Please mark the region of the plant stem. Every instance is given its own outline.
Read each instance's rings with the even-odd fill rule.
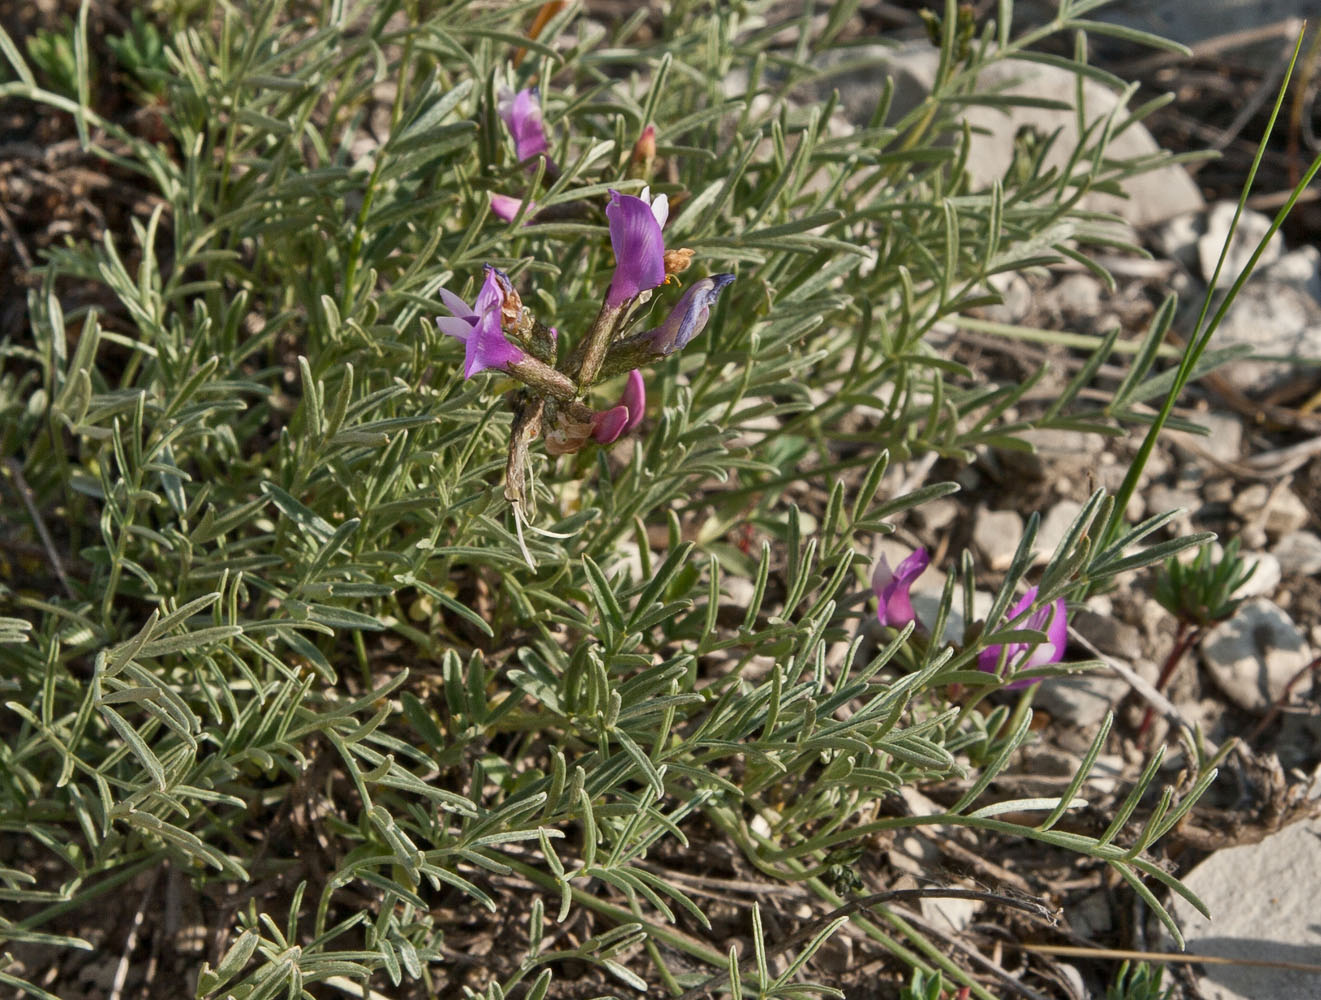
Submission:
[[[1163,665],[1156,684],[1156,689],[1163,692],[1174,671],[1186,653],[1201,637],[1202,629],[1180,619],[1177,629],[1174,644]],[[1148,705],[1144,713],[1143,719],[1138,731],[1140,737],[1150,729],[1154,715],[1152,706]]]
[[[1295,673],[1286,684],[1280,695],[1274,702],[1269,710],[1258,723],[1246,739],[1246,743],[1253,744],[1265,730],[1281,713],[1291,694],[1294,687],[1304,675],[1321,667],[1321,656],[1317,656]]]

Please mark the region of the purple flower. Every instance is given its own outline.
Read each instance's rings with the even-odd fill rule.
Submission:
[[[645,385],[639,370],[635,369],[630,372],[618,405],[607,411],[595,414],[592,420],[592,438],[601,444],[609,444],[636,428],[643,418],[645,411]]]
[[[1045,632],[1047,641],[1034,645],[1023,643],[1009,643],[1004,653],[1004,675],[1010,676],[1024,670],[1060,662],[1067,643],[1067,613],[1064,600],[1060,598],[1043,606],[1032,613],[1017,627]],[[1004,647],[996,645],[983,650],[978,656],[978,668],[987,672],[996,673]],[[1007,620],[1011,621],[1028,610],[1037,598],[1038,588],[1034,586],[1009,610]],[[1021,688],[1037,682],[1040,679],[1016,681],[1007,685],[1009,689]]]
[[[666,196],[660,195],[653,201],[648,197],[649,189],[644,189],[640,198],[610,190],[611,199],[606,209],[610,238],[616,262],[615,271],[606,298],[607,307],[619,308],[645,291],[663,284],[666,276],[662,227],[668,216],[668,202]]]
[[[492,212],[496,217],[506,222],[512,222],[518,213],[519,209],[524,203],[523,199],[513,197],[493,192],[490,196],[490,204]],[[529,219],[537,210],[536,201],[528,200],[527,205],[527,210],[526,214]]]
[[[902,561],[894,571],[883,554],[873,573],[872,589],[878,599],[877,616],[882,625],[901,629],[911,622],[916,622],[916,614],[913,608],[909,592],[912,584],[929,565],[930,555],[924,547],[919,547]]]
[[[544,127],[537,88],[530,88],[514,93],[502,88],[498,104],[498,112],[513,137],[517,158],[521,162],[539,154],[546,154],[549,149]]]
[[[662,324],[641,336],[650,340],[655,351],[662,355],[668,355],[686,346],[706,326],[710,311],[725,287],[734,280],[735,275],[724,273],[697,280],[685,291]]]
[[[444,288],[438,290],[444,306],[452,313],[453,317],[436,317],[436,324],[440,331],[461,341],[465,346],[464,379],[488,369],[502,369],[523,359],[525,354],[507,340],[501,328],[501,313],[504,302],[503,284],[509,282],[495,268],[487,266],[485,279],[476,299],[475,307],[470,307],[460,298]]]

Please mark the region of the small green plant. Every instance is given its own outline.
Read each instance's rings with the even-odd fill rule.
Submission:
[[[1169,558],[1157,579],[1154,592],[1155,599],[1177,619],[1175,641],[1163,665],[1156,684],[1157,690],[1163,691],[1186,653],[1198,642],[1207,628],[1232,616],[1244,600],[1233,596],[1251,577],[1257,568],[1257,562],[1247,565],[1239,555],[1240,539],[1234,538],[1225,545],[1218,560],[1215,555],[1213,542],[1204,543],[1192,560],[1183,563],[1176,557]],[[1147,733],[1154,716],[1150,705],[1144,714],[1138,733]]]
[[[1239,554],[1240,540],[1234,537],[1224,547],[1217,560],[1212,542],[1202,545],[1193,559],[1181,562],[1176,556],[1168,560],[1156,582],[1154,595],[1157,601],[1182,624],[1190,628],[1205,629],[1232,616],[1244,600],[1233,596],[1255,573],[1258,563],[1247,564]]]
[[[1114,980],[1106,991],[1105,1000],[1170,1000],[1174,993],[1174,987],[1162,987],[1164,968],[1143,962],[1132,965],[1126,961],[1121,966]]]
[[[73,27],[66,17],[61,31],[54,31],[44,28],[36,30],[27,42],[27,52],[30,60],[46,77],[51,90],[65,97],[77,98],[79,74],[75,50],[75,39]]]
[[[943,977],[939,971],[929,974],[920,969],[914,969],[910,982],[900,992],[899,996],[900,1000],[941,1000],[945,995],[945,985]]]
[[[132,10],[130,28],[125,34],[106,37],[106,44],[121,65],[131,76],[138,89],[145,95],[156,98],[164,94],[166,87],[168,64],[164,42],[155,24],[149,20],[139,7]]]

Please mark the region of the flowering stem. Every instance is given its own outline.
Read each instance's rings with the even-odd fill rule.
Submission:
[[[585,337],[570,357],[567,369],[582,389],[588,389],[597,379],[620,318],[625,314],[627,303],[614,307],[604,304]]]
[[[650,364],[665,356],[653,348],[650,337],[645,334],[640,334],[619,341],[611,345],[598,372],[598,377],[604,379]]]
[[[578,386],[568,376],[530,355],[524,355],[520,360],[507,364],[506,369],[509,374],[529,385],[542,395],[548,395],[564,402],[572,402],[578,394]]]

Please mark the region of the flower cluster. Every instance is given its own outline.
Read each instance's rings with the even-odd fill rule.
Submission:
[[[472,306],[446,288],[439,291],[441,302],[450,315],[436,318],[438,330],[464,343],[464,378],[492,369],[510,375],[529,387],[517,400],[519,411],[511,446],[506,493],[514,503],[522,499],[522,465],[528,443],[542,432],[549,454],[575,453],[590,442],[609,444],[637,428],[645,414],[646,394],[641,368],[684,348],[704,328],[721,293],[734,279],[733,274],[717,274],[691,282],[659,325],[636,334],[629,331],[655,290],[689,268],[695,252],[685,248],[666,249],[663,230],[669,215],[668,196],[643,187],[638,195],[611,189],[604,213],[616,265],[597,317],[563,360],[559,359],[559,332],[542,325],[524,305],[507,274],[489,265]],[[499,114],[508,129],[519,161],[535,166],[539,158],[554,171],[536,90],[501,94]],[[619,403],[602,411],[591,410],[581,399],[599,380],[628,373]],[[648,127],[634,152],[633,168],[649,170],[655,154],[654,128]],[[512,220],[523,202],[500,195],[491,196],[494,213]]]
[[[1046,638],[1045,642],[996,644],[981,651],[978,657],[978,669],[1010,679],[1021,672],[1061,661],[1067,644],[1067,609],[1062,597],[1036,607],[1039,589],[1033,585],[1009,610],[1007,620],[1021,629],[1042,632]],[[892,569],[883,555],[873,571],[872,589],[877,599],[877,618],[883,626],[902,629],[912,622],[921,633],[925,630],[913,607],[910,592],[912,585],[931,562],[926,548],[918,548]],[[1006,685],[1010,690],[1025,687],[1037,682],[1031,679],[1013,680]]]

